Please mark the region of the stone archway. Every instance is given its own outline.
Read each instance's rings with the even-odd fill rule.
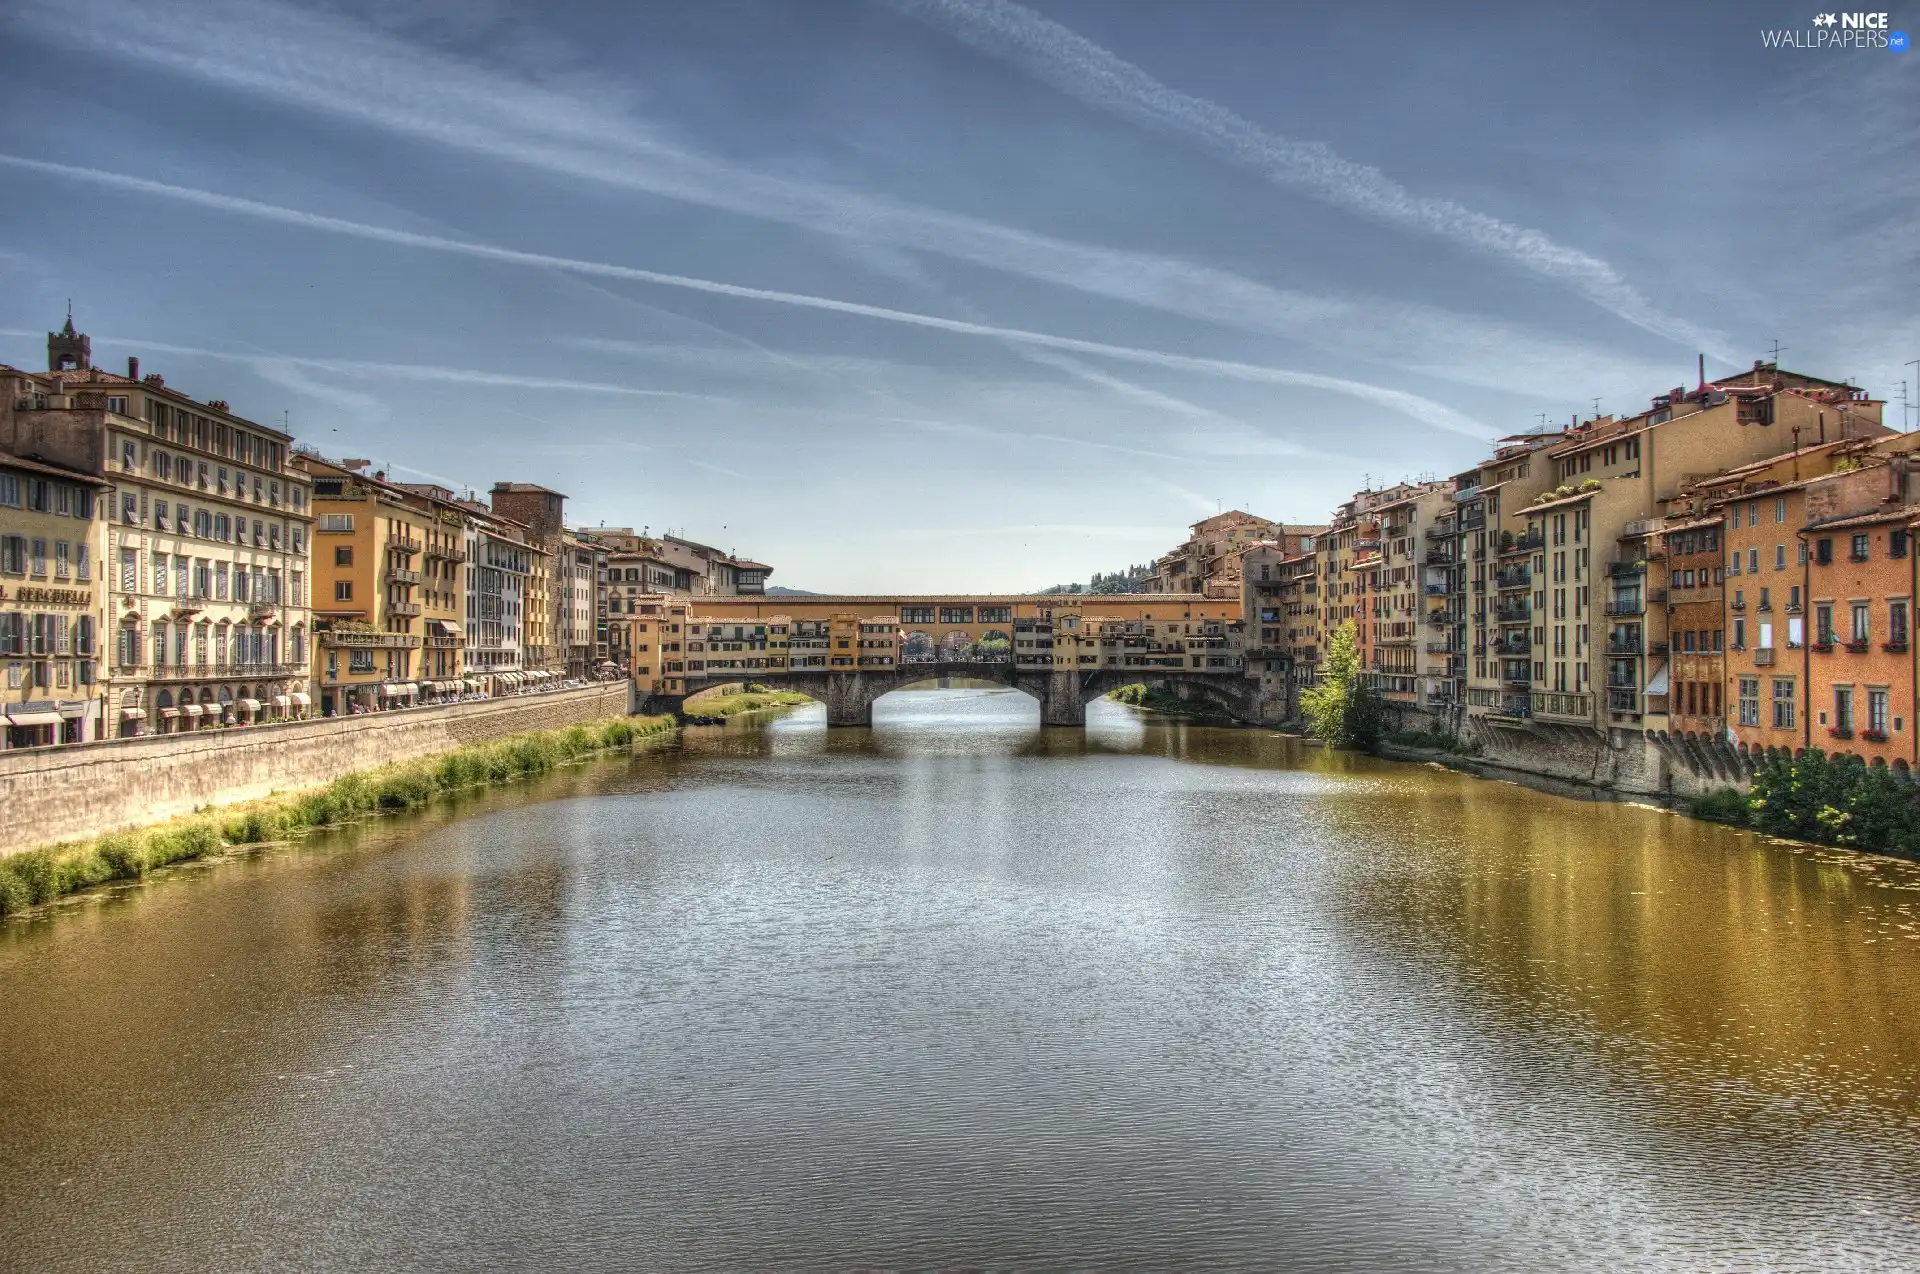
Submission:
[[[948,632],[941,638],[939,646],[939,658],[946,662],[959,662],[964,660],[968,650],[973,645],[973,636],[964,630],[953,630]]]
[[[991,629],[984,634],[969,649],[969,656],[982,662],[1006,662],[1012,658],[1012,639],[1008,633],[999,629]]]
[[[901,662],[906,663],[933,662],[936,657],[936,644],[930,634],[918,629],[907,633],[902,641],[901,648]]]

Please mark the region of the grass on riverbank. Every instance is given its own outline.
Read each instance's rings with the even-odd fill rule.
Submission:
[[[637,740],[671,731],[678,724],[673,716],[625,718],[556,730],[510,736],[430,757],[351,774],[310,792],[275,796],[184,817],[153,827],[49,846],[0,858],[0,917],[114,880],[137,879],[151,869],[212,854],[226,847],[286,839],[307,831],[415,808],[442,794],[544,773],[560,764],[599,752],[630,746]]]
[[[1231,723],[1234,719],[1225,709],[1209,700],[1183,698],[1173,691],[1140,683],[1133,683],[1111,690],[1105,697],[1113,701],[1154,712],[1185,717],[1205,723]]]
[[[689,698],[683,705],[685,713],[690,716],[707,716],[730,717],[741,713],[775,707],[800,705],[812,702],[811,696],[797,692],[771,689],[754,682],[738,687],[722,688]]]

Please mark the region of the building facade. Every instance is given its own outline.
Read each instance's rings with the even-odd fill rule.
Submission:
[[[106,588],[100,573],[105,553],[109,483],[96,476],[31,459],[0,453],[0,667],[4,667],[4,690],[0,694],[0,746],[9,749],[87,742],[110,736],[114,724],[106,711],[107,687],[100,676],[101,636],[105,630]]]

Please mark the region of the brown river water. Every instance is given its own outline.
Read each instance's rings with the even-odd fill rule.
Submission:
[[[1263,731],[1187,727],[1096,704],[1088,730],[1041,730],[1032,702],[1010,691],[892,695],[869,730],[827,731],[817,710],[719,729],[411,815],[169,872],[0,926],[0,1270],[930,1269],[1692,1270],[1920,1268],[1920,869],[1777,843],[1642,807],[1583,802],[1425,767],[1330,754]]]

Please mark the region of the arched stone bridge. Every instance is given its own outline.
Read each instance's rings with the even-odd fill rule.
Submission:
[[[681,711],[686,698],[714,688],[751,681],[779,689],[801,692],[826,705],[829,726],[871,726],[873,705],[883,695],[939,679],[962,679],[990,682],[1020,690],[1039,702],[1043,725],[1084,726],[1086,703],[1124,685],[1140,682],[1165,686],[1188,698],[1211,700],[1241,720],[1257,720],[1256,685],[1242,677],[1166,668],[1106,668],[1077,670],[1019,666],[1011,660],[988,662],[938,660],[906,663],[887,668],[791,670],[770,675],[720,671],[686,678],[684,695],[649,697],[644,710],[651,712]]]

